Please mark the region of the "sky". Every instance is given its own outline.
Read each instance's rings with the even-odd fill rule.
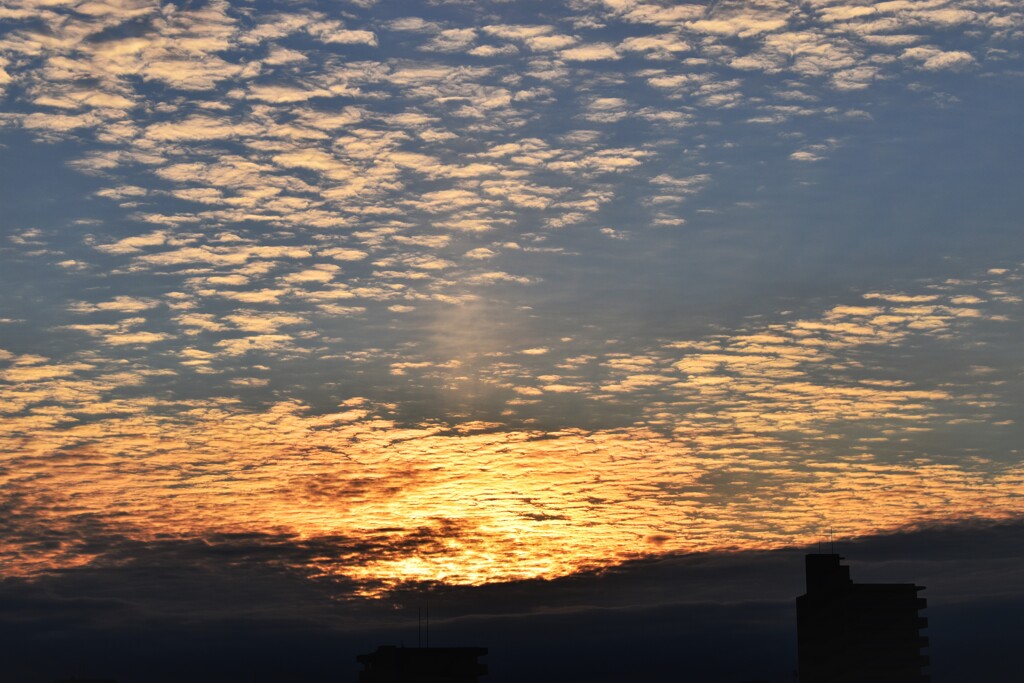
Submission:
[[[342,627],[310,606],[326,602],[378,617],[424,587],[474,596],[510,619],[506,589],[526,620],[531,596],[601,594],[606,574],[628,567],[635,609],[658,610],[697,598],[664,596],[685,577],[655,568],[702,556],[754,570],[766,557],[786,580],[767,592],[786,605],[800,587],[800,552],[831,536],[857,549],[950,531],[948,561],[959,563],[985,533],[1016,540],[1024,508],[1021,407],[1024,396],[1024,199],[1021,188],[1024,8],[1014,0],[738,0],[686,4],[635,0],[160,2],[127,0],[4,0],[0,2],[0,579],[3,628],[35,643],[157,623],[169,586],[181,584],[194,629],[256,617],[228,587],[238,582],[322,635]],[[1019,580],[1002,559],[979,570],[1020,601]],[[751,642],[785,642],[788,617],[775,610]],[[984,615],[990,593],[953,592],[955,604]],[[745,599],[709,589],[716,614]],[[621,609],[581,597],[571,609]],[[899,572],[885,580],[922,580]]]

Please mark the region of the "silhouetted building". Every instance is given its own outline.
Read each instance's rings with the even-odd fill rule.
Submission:
[[[485,647],[461,647],[439,648],[422,647],[412,648],[389,646],[380,646],[375,652],[357,656],[357,661],[364,665],[359,674],[359,683],[476,683],[481,675],[487,674],[487,666],[477,661],[478,657],[486,655],[488,651]]]
[[[799,683],[927,683],[929,677],[923,671],[929,659],[920,652],[929,642],[919,632],[927,626],[927,620],[917,613],[926,607],[926,600],[916,594],[924,588],[913,584],[857,584],[851,580],[849,567],[841,564],[842,557],[836,554],[808,554],[806,558],[806,594],[797,598]]]

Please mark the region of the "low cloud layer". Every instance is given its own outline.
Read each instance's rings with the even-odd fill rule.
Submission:
[[[433,645],[486,645],[489,680],[512,681],[531,675],[542,681],[609,680],[626,675],[655,680],[676,669],[681,655],[694,676],[709,680],[736,680],[753,675],[784,680],[795,666],[795,596],[803,592],[803,548],[766,552],[671,555],[553,581],[534,580],[474,587],[420,586],[370,601],[353,598],[350,584],[310,580],[283,568],[297,557],[322,552],[325,548],[267,534],[212,537],[206,542],[108,540],[122,560],[119,566],[74,568],[30,582],[9,578],[0,585],[0,629],[11,648],[4,672],[26,682],[53,680],[73,672],[155,682],[182,680],[210,681],[258,676],[276,680],[319,682],[356,677],[355,656],[384,644],[417,643],[417,609],[429,604]],[[962,524],[838,544],[857,582],[911,582],[925,586],[932,676],[939,683],[950,683],[975,675],[994,681],[1013,681],[1012,627],[1019,605],[1021,525]]]

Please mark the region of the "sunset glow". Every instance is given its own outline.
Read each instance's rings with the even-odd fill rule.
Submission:
[[[789,547],[971,520],[1014,520],[1024,515],[1021,425],[1024,278],[1019,195],[1019,94],[1024,24],[1020,9],[1000,0],[660,3],[629,0],[575,0],[542,8],[529,3],[273,3],[11,0],[0,4],[0,152],[4,157],[3,309],[0,313],[0,570],[28,580],[76,568],[118,568],[176,543],[225,548],[224,562],[262,563],[338,586],[338,595],[376,596],[418,582],[472,585],[567,575],[670,554]],[[228,552],[243,537],[263,550],[243,557]]]
[[[1016,276],[1000,273],[975,282],[922,289],[929,294],[868,294],[859,305],[836,306],[815,319],[790,320],[705,340],[669,343],[631,355],[612,353],[593,359],[589,382],[576,368],[564,370],[555,393],[569,390],[596,404],[644,397],[648,414],[636,424],[620,428],[539,430],[493,422],[399,424],[392,407],[353,397],[327,413],[297,401],[280,401],[261,411],[242,408],[228,396],[183,403],[110,398],[117,388],[148,380],[102,357],[59,366],[38,355],[9,357],[7,405],[40,405],[58,395],[62,404],[13,415],[3,424],[4,449],[11,454],[3,483],[35,525],[4,541],[7,571],[30,574],[85,562],[118,562],[103,547],[104,536],[134,539],[228,537],[233,534],[263,534],[269,541],[316,545],[285,562],[311,576],[342,576],[359,582],[370,593],[412,581],[471,583],[558,576],[658,553],[765,548],[813,543],[829,531],[851,537],[950,520],[1011,518],[1024,512],[1024,466],[977,457],[966,461],[915,452],[910,443],[951,423],[1000,429],[998,386],[977,370],[968,373],[972,393],[989,395],[984,403],[943,381],[919,387],[905,380],[883,379],[893,368],[857,371],[875,347],[951,343],[988,319],[997,327],[1020,300],[1003,289],[988,301],[959,292],[1021,284]],[[551,390],[545,377],[528,384],[527,370],[503,361],[499,377],[480,367],[478,381],[515,394],[544,397]],[[32,543],[41,524],[58,542]]]

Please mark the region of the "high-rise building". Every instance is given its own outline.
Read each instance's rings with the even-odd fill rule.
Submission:
[[[477,658],[487,654],[487,647],[421,647],[411,648],[388,646],[380,646],[374,652],[358,656],[356,660],[364,666],[359,673],[359,683],[477,683],[478,679],[487,672],[487,665],[477,662]]]
[[[851,580],[849,567],[840,563],[843,558],[836,554],[808,554],[806,558],[806,594],[797,597],[799,683],[927,683],[930,677],[924,672],[929,659],[920,653],[929,641],[919,633],[928,620],[918,615],[926,606],[926,599],[917,596],[923,587],[912,584],[858,584]]]

